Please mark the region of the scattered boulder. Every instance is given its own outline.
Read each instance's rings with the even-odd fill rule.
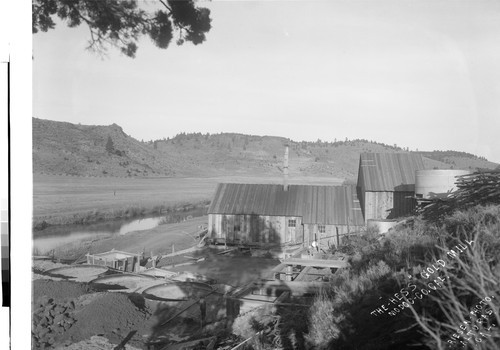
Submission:
[[[44,349],[52,347],[56,343],[57,337],[60,337],[65,331],[69,329],[74,322],[73,314],[67,312],[70,302],[58,303],[53,299],[43,295],[38,301],[37,307],[34,311],[32,319],[32,343],[34,349]]]

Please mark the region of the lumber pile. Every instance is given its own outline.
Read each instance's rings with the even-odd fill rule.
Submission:
[[[456,185],[458,189],[446,198],[429,200],[427,205],[419,209],[420,212],[426,220],[436,221],[458,209],[465,209],[477,205],[500,204],[500,171],[484,171],[457,177]]]

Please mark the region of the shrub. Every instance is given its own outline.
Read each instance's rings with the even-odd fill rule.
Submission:
[[[313,306],[310,310],[309,321],[309,332],[306,336],[309,346],[320,349],[325,348],[338,349],[386,349],[388,343],[400,344],[404,342],[409,332],[401,332],[397,334],[393,332],[403,325],[408,325],[408,320],[392,318],[387,315],[374,316],[370,313],[394,293],[394,287],[397,283],[397,278],[401,277],[399,273],[394,273],[386,263],[380,261],[359,273],[352,270],[342,270],[331,283],[330,288],[316,296]],[[372,339],[377,339],[376,343]]]
[[[494,310],[491,320],[485,323],[485,327],[500,322],[499,312],[500,290],[497,285],[500,280],[500,206],[477,206],[444,217],[440,225],[417,218],[408,219],[391,233],[382,238],[368,232],[346,240],[343,245],[354,252],[349,259],[352,268],[336,272],[328,292],[317,295],[309,314],[309,331],[306,337],[308,345],[313,348],[348,349],[402,349],[411,346],[423,349],[444,349],[448,339],[456,330],[474,305],[486,296],[492,297],[488,307]],[[446,261],[446,268],[440,270],[440,277],[446,281],[441,289],[429,295],[394,317],[384,314],[371,315],[370,312],[379,307],[402,288],[409,278],[419,288],[425,286],[428,281],[418,273],[425,267],[439,259]],[[472,339],[469,344],[481,349],[500,349],[500,334],[493,333],[491,337],[483,338],[481,343],[474,344]],[[464,249],[456,259],[446,255],[449,249],[465,240],[474,241],[473,249]]]
[[[500,206],[493,206],[487,207],[478,206],[456,213],[444,219],[445,225],[441,232],[440,247],[441,251],[433,259],[440,258],[448,262],[447,268],[442,271],[444,278],[450,281],[440,295],[429,296],[433,306],[437,312],[432,314],[425,315],[412,311],[413,315],[426,335],[425,342],[429,347],[436,349],[445,349],[449,344],[448,340],[453,339],[452,335],[457,334],[460,324],[468,330],[472,328],[463,323],[470,316],[470,312],[479,301],[486,297],[492,298],[485,308],[490,308],[495,312],[483,323],[483,332],[488,325],[499,324],[500,290],[498,286],[500,278],[499,250],[500,252]],[[496,333],[491,336],[479,336],[480,329],[471,333],[476,336],[459,339],[478,349],[500,349],[500,334]],[[445,255],[451,245],[456,243],[458,239],[474,241],[471,247],[463,251],[455,258]],[[476,343],[474,339],[480,339],[481,343]],[[455,340],[455,345],[460,344]]]
[[[258,308],[244,314],[235,319],[232,327],[233,333],[243,339],[247,339],[253,337],[252,342],[253,348],[261,350],[294,349],[299,350],[305,348],[305,340],[304,335],[308,332],[307,323],[307,308],[301,307],[296,308],[285,306],[273,306],[269,305]],[[292,304],[295,301],[291,300]]]
[[[264,329],[266,325],[270,324],[274,319],[273,311],[271,306],[265,306],[253,310],[237,317],[234,321],[232,326],[234,334],[244,339],[246,339],[256,335],[260,331]]]
[[[306,337],[307,343],[311,346],[318,349],[325,348],[331,340],[336,338],[339,336],[340,330],[337,324],[342,320],[342,316],[335,316],[334,302],[331,297],[325,291],[321,291],[315,298],[312,306],[309,311],[309,317],[308,321],[310,326],[310,330]]]

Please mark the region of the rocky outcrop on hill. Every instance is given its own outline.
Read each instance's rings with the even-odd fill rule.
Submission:
[[[174,137],[144,142],[127,135],[119,125],[97,126],[74,124],[33,118],[33,169],[35,174],[82,176],[148,177],[162,176],[177,177],[224,176],[228,175],[279,176],[282,172],[283,157],[285,145],[290,145],[289,170],[291,176],[329,176],[339,178],[356,179],[359,163],[359,154],[365,152],[411,152],[407,149],[366,140],[350,140],[327,142],[319,140],[315,142],[298,142],[281,137],[248,135],[231,133],[212,134],[190,133],[181,133]],[[499,165],[463,152],[448,151],[444,152],[422,152],[427,168],[461,168],[466,169],[487,168],[491,169]]]

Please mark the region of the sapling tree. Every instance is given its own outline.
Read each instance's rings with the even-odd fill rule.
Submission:
[[[114,146],[114,144],[112,140],[111,136],[108,135],[108,137],[107,142],[105,147],[107,152],[109,153],[113,153],[115,149]]]

